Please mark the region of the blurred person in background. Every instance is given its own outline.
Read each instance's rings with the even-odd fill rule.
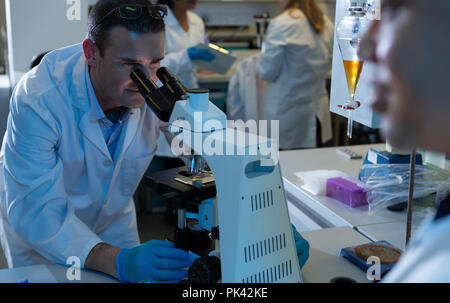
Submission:
[[[331,116],[329,110],[329,98],[326,88],[326,79],[331,69],[334,28],[333,24],[324,14],[314,0],[280,0],[283,7],[282,12],[270,22],[263,47],[259,73],[261,78],[269,82],[266,92],[262,120],[279,120],[279,145],[280,149],[312,148],[332,139]]]
[[[371,103],[372,108],[383,115],[383,132],[388,140],[393,146],[404,149],[422,148],[450,155],[450,141],[449,137],[450,125],[450,61],[448,57],[450,50],[450,40],[441,38],[450,36],[450,1],[434,0],[410,0],[406,1],[390,0],[381,0],[381,20],[373,22],[360,45],[360,55],[367,61],[375,65],[372,82],[374,87]],[[450,255],[450,195],[440,202],[437,212],[427,218],[422,225],[413,235],[403,255],[395,266],[382,281],[387,282],[441,282],[450,283],[449,263]]]

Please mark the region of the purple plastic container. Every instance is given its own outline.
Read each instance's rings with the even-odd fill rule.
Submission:
[[[331,178],[327,180],[326,189],[326,196],[333,198],[337,200],[346,204],[352,208],[367,204],[366,194],[363,190],[362,182],[358,180],[352,178],[340,177],[335,178]]]

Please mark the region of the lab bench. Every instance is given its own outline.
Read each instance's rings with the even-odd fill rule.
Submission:
[[[349,149],[362,154],[363,159],[349,160],[337,154],[336,151],[339,147],[304,150],[280,151],[280,163],[289,211],[291,220],[300,232],[310,230],[347,226],[359,232],[373,241],[386,240],[401,249],[405,250],[406,228],[406,210],[399,212],[393,212],[384,207],[370,213],[368,205],[352,208],[332,198],[322,195],[315,195],[303,189],[294,173],[303,171],[329,169],[330,170],[338,170],[351,176],[357,178],[365,156],[369,148],[385,147],[385,144],[350,146]],[[423,212],[413,212],[412,235],[425,217]]]
[[[336,154],[336,148],[322,148],[307,150],[285,151],[280,152],[280,162],[291,221],[297,228],[301,234],[310,244],[310,256],[302,271],[303,280],[307,283],[329,283],[334,277],[347,277],[363,283],[373,282],[366,279],[366,273],[347,260],[339,256],[340,249],[381,240],[386,240],[404,250],[406,212],[397,213],[383,209],[374,214],[369,214],[367,206],[351,208],[333,199],[323,196],[315,196],[302,189],[297,182],[294,172],[307,170],[328,169],[335,169],[356,177],[363,160],[348,160]],[[69,281],[66,276],[68,268],[62,265],[52,264],[46,264],[19,268],[0,270],[0,282],[19,282],[23,280],[30,282],[59,282],[63,283],[80,282],[103,282],[110,283],[118,281],[103,274],[85,270],[81,270],[81,280]],[[383,144],[352,146],[349,148],[365,156],[369,148],[385,146]],[[418,222],[413,227],[413,231],[418,226]]]
[[[303,281],[307,283],[328,283],[332,278],[339,277],[348,277],[362,283],[372,282],[367,280],[365,273],[348,261],[339,256],[340,249],[344,246],[353,246],[369,242],[371,241],[356,231],[348,227],[338,227],[324,230],[317,230],[302,233],[303,237],[309,241],[310,245],[310,256],[302,271]],[[80,280],[68,280],[67,273],[71,274],[74,271],[67,266],[56,264],[42,264],[38,265],[0,270],[0,283],[20,283],[26,281],[29,283],[117,283],[117,280],[104,274],[88,270],[81,270],[80,275]]]
[[[398,213],[383,209],[373,214],[369,213],[367,206],[351,208],[333,199],[323,196],[316,196],[302,189],[294,176],[294,172],[309,170],[326,169],[336,169],[356,178],[363,160],[348,160],[336,154],[336,148],[324,148],[319,149],[288,151],[280,151],[280,162],[289,210],[291,220],[305,239],[310,243],[310,256],[302,271],[303,281],[309,283],[327,283],[335,277],[347,277],[363,283],[373,282],[366,279],[366,273],[347,260],[339,256],[340,249],[381,240],[386,240],[401,249],[405,249],[406,212]],[[0,282],[19,282],[26,280],[31,283],[35,282],[66,283],[77,282],[94,283],[109,283],[118,281],[108,276],[90,270],[81,270],[81,280],[68,280],[66,275],[68,267],[56,264],[39,265],[0,270]],[[365,156],[369,148],[384,146],[380,145],[372,145],[352,146],[349,148]],[[413,225],[413,232],[418,227],[420,221]]]
[[[39,265],[27,266],[0,270],[0,283],[117,283],[117,280],[107,275],[98,272],[82,269],[79,276],[80,280],[72,279],[74,280],[69,280],[69,278],[75,277],[73,269],[68,266],[57,264],[41,264]]]
[[[363,160],[346,160],[336,154],[336,147],[310,150],[284,151],[280,152],[280,163],[284,181],[291,221],[296,225],[302,235],[310,244],[310,256],[302,271],[304,282],[327,283],[334,277],[348,277],[360,282],[371,282],[366,277],[366,273],[347,260],[339,256],[340,249],[367,243],[377,240],[387,240],[400,248],[404,237],[405,213],[396,213],[383,210],[374,215],[369,214],[366,207],[360,207],[352,209],[341,203],[330,198],[312,195],[300,188],[296,182],[294,172],[305,170],[322,169],[337,169],[356,177]],[[67,267],[55,264],[48,264],[12,269],[0,270],[0,282],[18,282],[25,279],[31,282],[118,282],[108,276],[95,272],[82,270],[81,281],[69,281],[66,277]],[[370,147],[378,147],[384,145],[366,145],[364,146],[351,146],[352,149],[364,155]]]

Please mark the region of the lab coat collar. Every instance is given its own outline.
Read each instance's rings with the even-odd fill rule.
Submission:
[[[89,102],[91,106],[89,115],[92,122],[93,121],[99,120],[105,118],[105,115],[99,104],[98,100],[95,94],[95,93],[91,80],[89,71],[89,67],[85,69],[86,79],[86,83],[88,95]]]
[[[89,97],[88,80],[90,83],[90,78],[88,78],[88,66],[84,57],[85,56],[81,56],[73,70],[70,90],[72,98],[72,104],[83,112],[79,122],[79,127],[84,136],[93,144],[110,160],[112,160],[111,155],[108,149],[102,132],[99,125],[94,121],[91,120],[91,111],[95,108],[92,105],[93,100]],[[118,155],[117,159],[121,159],[135,135],[138,127],[141,108],[130,109],[129,114],[129,118],[122,131],[125,132],[125,137],[123,141],[123,145]]]
[[[82,54],[77,62],[73,70],[72,77],[69,88],[70,96],[73,96],[72,100],[72,104],[76,107],[84,111],[89,110],[89,102],[87,93],[86,80],[86,70],[88,67],[85,59]]]

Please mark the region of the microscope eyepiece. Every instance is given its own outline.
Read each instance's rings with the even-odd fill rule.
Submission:
[[[130,77],[137,87],[142,96],[144,97],[146,102],[161,121],[168,122],[176,102],[183,99],[183,96],[187,95],[186,88],[181,83],[166,67],[162,67],[157,71],[157,75],[163,84],[163,86],[159,87],[150,79],[148,79],[144,72],[140,68],[136,68],[131,72]]]
[[[187,91],[186,89],[176,76],[175,76],[169,71],[167,67],[162,67],[158,69],[157,74],[158,77],[164,85],[168,88],[170,92],[176,96],[177,96],[178,100],[180,100],[181,99],[183,95],[187,95]]]
[[[131,72],[130,76],[133,81],[136,85],[141,93],[142,94],[147,95],[151,93],[154,90],[158,88],[156,84],[151,80],[149,80],[146,76],[143,71],[138,68],[136,68]]]
[[[165,84],[166,83],[170,82],[172,79],[176,79],[176,77],[169,71],[167,67],[160,67],[157,72],[157,76],[161,81],[161,82]]]

